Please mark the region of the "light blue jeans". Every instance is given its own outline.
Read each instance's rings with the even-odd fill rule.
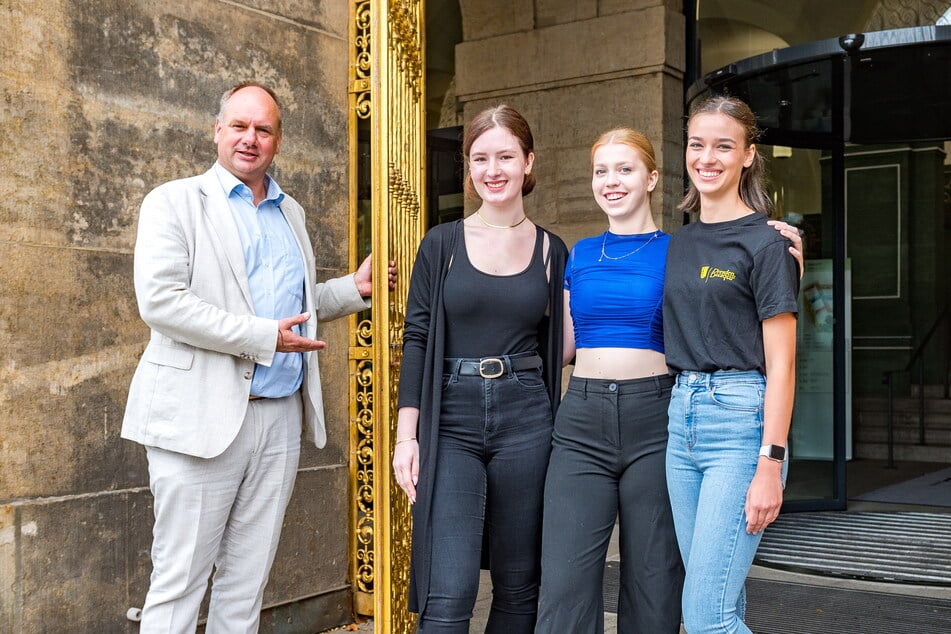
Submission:
[[[745,580],[762,534],[751,535],[746,532],[745,502],[748,488],[756,470],[762,438],[765,378],[757,371],[718,371],[713,373],[683,372],[678,375],[669,406],[668,445],[666,463],[667,479],[678,542],[686,571],[682,605],[685,630],[691,634],[720,633],[750,633],[743,621],[745,610]]]

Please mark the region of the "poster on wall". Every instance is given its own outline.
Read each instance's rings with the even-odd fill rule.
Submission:
[[[804,274],[800,283],[799,313],[797,321],[797,345],[796,396],[790,435],[790,455],[796,459],[832,460],[834,453],[834,387],[833,308],[833,268],[831,259],[806,260]],[[845,311],[846,437],[846,460],[851,458],[851,269],[848,259],[845,266]]]

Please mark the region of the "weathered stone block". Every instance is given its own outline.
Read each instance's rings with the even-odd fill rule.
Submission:
[[[312,443],[306,442],[302,445],[301,467],[307,467],[337,465],[346,465],[348,461],[349,445],[349,393],[350,381],[348,363],[348,320],[344,318],[335,321],[322,323],[319,330],[320,337],[328,341],[328,347],[320,353],[321,379],[327,429],[327,445],[321,449],[316,449]],[[345,493],[345,488],[339,492]]]
[[[17,581],[17,556],[18,532],[16,514],[16,507],[12,505],[0,506],[0,631],[7,632],[17,632],[19,595],[19,585]]]
[[[598,17],[598,0],[536,0],[535,5],[536,16],[535,21],[536,28],[542,28],[558,24],[564,24]]]
[[[500,2],[496,0],[459,0],[462,19],[464,41],[480,40],[505,34],[531,30],[534,26],[534,0],[511,0],[507,2]],[[493,65],[493,70],[497,69],[497,65]]]
[[[662,7],[653,7],[644,10],[602,17],[525,32],[508,34],[477,41],[466,41],[456,47],[457,72],[456,81],[456,97],[465,102],[497,93],[536,90],[566,83],[591,83],[609,78],[611,74],[632,74],[640,69],[661,67],[667,63],[666,34],[667,11]],[[604,42],[629,42],[628,48],[605,55]],[[487,59],[513,60],[509,63],[493,65],[491,74],[483,71]]]
[[[598,15],[603,16],[640,10],[652,7],[665,7],[671,11],[682,12],[683,8],[683,0],[598,0]]]
[[[136,446],[118,439],[128,384],[148,333],[139,320],[132,291],[130,254],[126,253],[55,248],[0,242],[0,297],[0,344],[7,350],[0,377],[0,499],[84,493],[143,485],[143,456]]]
[[[349,570],[348,547],[348,524],[349,508],[347,498],[341,494],[347,491],[347,468],[316,468],[303,470],[298,473],[295,489],[285,517],[280,544],[263,602],[268,606],[283,603],[289,600],[313,596],[345,587]]]
[[[134,632],[137,628],[125,618],[128,607],[140,606],[145,594],[150,568],[148,550],[152,522],[149,491],[139,491],[25,504],[19,507],[19,522],[16,527],[19,535],[18,553],[21,560],[21,571],[18,579],[20,599],[17,609],[20,631],[52,634],[82,632]]]
[[[262,611],[259,634],[312,634],[352,622],[352,596],[348,587],[320,595],[302,599],[293,603],[276,606]]]
[[[317,31],[344,39],[348,38],[348,33],[346,29],[349,3],[336,0],[242,0],[241,4],[245,5],[248,11],[256,11],[288,22],[298,28]]]

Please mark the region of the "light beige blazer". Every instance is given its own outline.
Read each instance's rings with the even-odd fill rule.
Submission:
[[[131,383],[120,436],[142,444],[204,458],[218,456],[232,443],[244,419],[255,362],[269,367],[275,353],[278,321],[254,316],[241,240],[224,192],[213,169],[202,175],[165,183],[148,194],[141,205],[134,259],[134,285],[141,317],[151,329],[151,336]],[[312,316],[305,325],[306,336],[317,339],[317,322],[334,319],[370,306],[358,293],[352,274],[322,283],[314,283],[315,262],[302,207],[288,195],[280,206],[300,246],[305,265],[305,308]],[[320,448],[327,443],[317,353],[305,354],[305,373],[302,388],[304,437]]]

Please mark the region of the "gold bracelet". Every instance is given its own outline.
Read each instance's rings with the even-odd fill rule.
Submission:
[[[409,438],[399,439],[395,441],[394,446],[404,442],[414,441],[418,439],[415,437],[407,437]]]

